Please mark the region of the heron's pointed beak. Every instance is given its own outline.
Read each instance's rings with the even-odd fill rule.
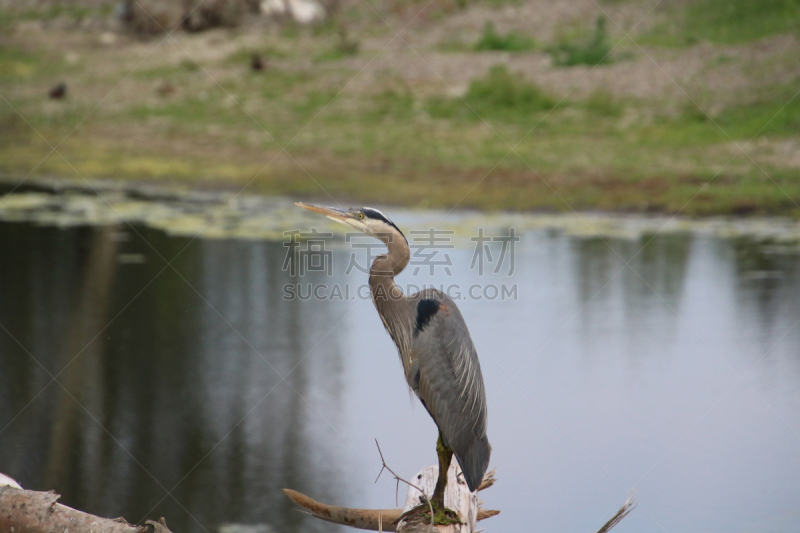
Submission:
[[[353,218],[349,211],[326,206],[321,206],[299,202],[296,202],[295,205],[313,212],[324,215],[334,221],[346,224],[348,220]]]

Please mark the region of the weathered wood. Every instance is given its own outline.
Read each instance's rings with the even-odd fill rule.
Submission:
[[[463,524],[454,524],[446,526],[438,526],[432,530],[444,533],[473,533],[476,525],[479,504],[477,493],[470,492],[457,461],[452,461],[447,473],[448,479],[444,497],[445,507],[457,512]],[[404,514],[426,501],[416,487],[421,488],[428,499],[433,495],[438,475],[439,466],[428,466],[410,480],[412,484],[408,490],[404,510]],[[396,531],[400,533],[426,533],[431,531],[430,518],[423,515],[404,518],[398,525]]]
[[[15,480],[8,476],[4,474],[0,473],[0,487],[4,486],[8,486],[19,489],[23,489]]]
[[[49,533],[58,532],[87,533],[171,533],[164,522],[147,521],[145,525],[135,526],[128,523],[123,519],[110,519],[94,516],[57,503],[60,496],[54,492],[41,492],[20,489],[18,484],[6,476],[0,475],[0,532],[35,533]]]
[[[382,523],[383,531],[396,531],[393,522],[399,519],[403,511],[402,509],[355,509],[322,504],[303,494],[290,489],[283,489],[284,494],[294,502],[303,507],[305,511],[317,518],[342,525],[346,525],[357,528],[377,531]]]
[[[386,532],[395,531],[397,526],[393,523],[399,520],[404,511],[400,508],[392,509],[355,509],[335,506],[321,503],[297,491],[290,489],[283,489],[284,494],[294,502],[302,507],[305,512],[317,518],[341,525],[347,525],[361,529],[377,531],[381,529]],[[478,508],[477,522],[497,515],[501,511]],[[492,483],[485,486],[490,486],[495,481],[492,477]],[[480,490],[485,487],[482,484]]]
[[[405,510],[401,509],[354,509],[329,505],[318,502],[303,494],[290,489],[282,489],[287,497],[302,507],[305,512],[317,518],[342,525],[346,525],[361,529],[377,531],[396,531],[398,524]],[[499,511],[482,509],[478,506],[475,522],[497,515]],[[494,475],[495,471],[488,472],[478,490],[482,490],[493,485],[495,481]],[[439,467],[428,467],[433,469],[433,484],[427,492],[432,493]],[[428,468],[418,473],[418,476],[426,475]],[[423,488],[421,484],[416,483],[417,477],[411,482]],[[420,493],[414,489],[414,495],[418,498]],[[446,493],[445,502],[450,501]]]

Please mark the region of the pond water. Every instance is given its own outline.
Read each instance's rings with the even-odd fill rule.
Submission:
[[[66,225],[18,218],[0,223],[0,469],[28,488],[61,492],[63,503],[109,517],[124,515],[130,522],[165,516],[173,532],[215,532],[226,523],[267,524],[278,533],[341,530],[298,513],[279,490],[287,486],[334,505],[378,508],[395,506],[396,485],[386,472],[375,482],[381,466],[375,439],[393,470],[408,477],[435,460],[435,424],[406,388],[396,351],[363,289],[366,250],[326,236],[325,269],[287,263],[288,248],[281,239],[191,238],[191,230],[172,233],[152,224],[72,219]],[[687,229],[659,233],[651,220],[625,222],[644,231],[594,236],[548,225],[486,218],[486,236],[504,236],[515,225],[519,240],[502,255],[502,242],[493,242],[477,259],[474,241],[482,217],[386,211],[404,229],[428,230],[427,218],[455,228],[450,248],[439,248],[434,260],[411,267],[397,280],[403,285],[444,287],[457,298],[479,352],[489,403],[489,431],[498,483],[480,495],[485,507],[502,513],[480,524],[489,531],[596,531],[634,490],[639,505],[616,532],[798,532],[800,516],[800,251],[790,240]],[[286,229],[328,228],[322,220],[297,218]],[[322,298],[306,298],[309,285]]]

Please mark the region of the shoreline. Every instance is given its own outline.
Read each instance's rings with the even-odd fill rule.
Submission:
[[[0,179],[0,222],[30,222],[42,225],[62,227],[121,225],[145,226],[163,231],[168,235],[214,239],[284,240],[287,229],[317,227],[335,231],[336,225],[307,215],[293,206],[293,201],[308,199],[303,197],[274,196],[219,190],[197,190],[165,184],[142,184],[105,180],[87,182],[37,178],[28,180],[12,193],[13,184]],[[746,237],[788,245],[800,244],[800,219],[776,216],[715,216],[691,217],[676,215],[619,213],[592,211],[561,213],[426,209],[377,205],[384,208],[401,227],[431,227],[452,231],[454,245],[469,243],[468,237],[478,227],[495,230],[514,227],[516,231],[556,231],[579,238],[605,238],[635,240],[659,234],[687,234],[720,238]]]

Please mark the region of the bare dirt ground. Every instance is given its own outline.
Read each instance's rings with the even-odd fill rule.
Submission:
[[[593,0],[529,0],[499,8],[478,4],[433,21],[412,12],[398,16],[362,6],[361,10],[370,21],[352,25],[355,36],[361,31],[359,56],[344,59],[340,64],[355,75],[345,90],[355,93],[370,92],[390,74],[422,97],[432,93],[463,94],[470,81],[484,74],[491,65],[505,64],[558,96],[584,97],[600,89],[619,96],[668,101],[699,100],[713,94],[713,102],[707,102],[711,115],[717,109],[753,94],[766,82],[773,84],[788,83],[800,77],[800,60],[795,60],[800,43],[794,35],[783,35],[744,45],[724,46],[701,43],[691,47],[671,49],[639,45],[640,35],[663,18],[663,1],[597,3]],[[92,61],[93,75],[116,74],[140,64],[170,66],[190,59],[202,64],[220,62],[238,50],[259,47],[276,28],[266,23],[251,24],[240,31],[213,30],[198,34],[174,33],[164,41],[162,35],[143,41],[125,33],[112,16],[75,22],[65,19],[20,22],[13,31],[12,41],[63,53],[67,62]],[[515,31],[531,34],[541,43],[551,42],[564,32],[586,30],[598,16],[606,16],[613,46],[611,55],[621,59],[602,67],[553,68],[551,56],[542,50],[519,55],[505,52],[475,53],[465,48],[477,40],[486,21],[492,21],[499,33]],[[272,60],[283,68],[309,68],[316,43],[300,38],[291,43],[294,53],[290,60]],[[442,43],[463,42],[463,52],[441,51]],[[83,0],[91,5],[108,5],[108,0]],[[45,0],[30,4],[46,4]]]

